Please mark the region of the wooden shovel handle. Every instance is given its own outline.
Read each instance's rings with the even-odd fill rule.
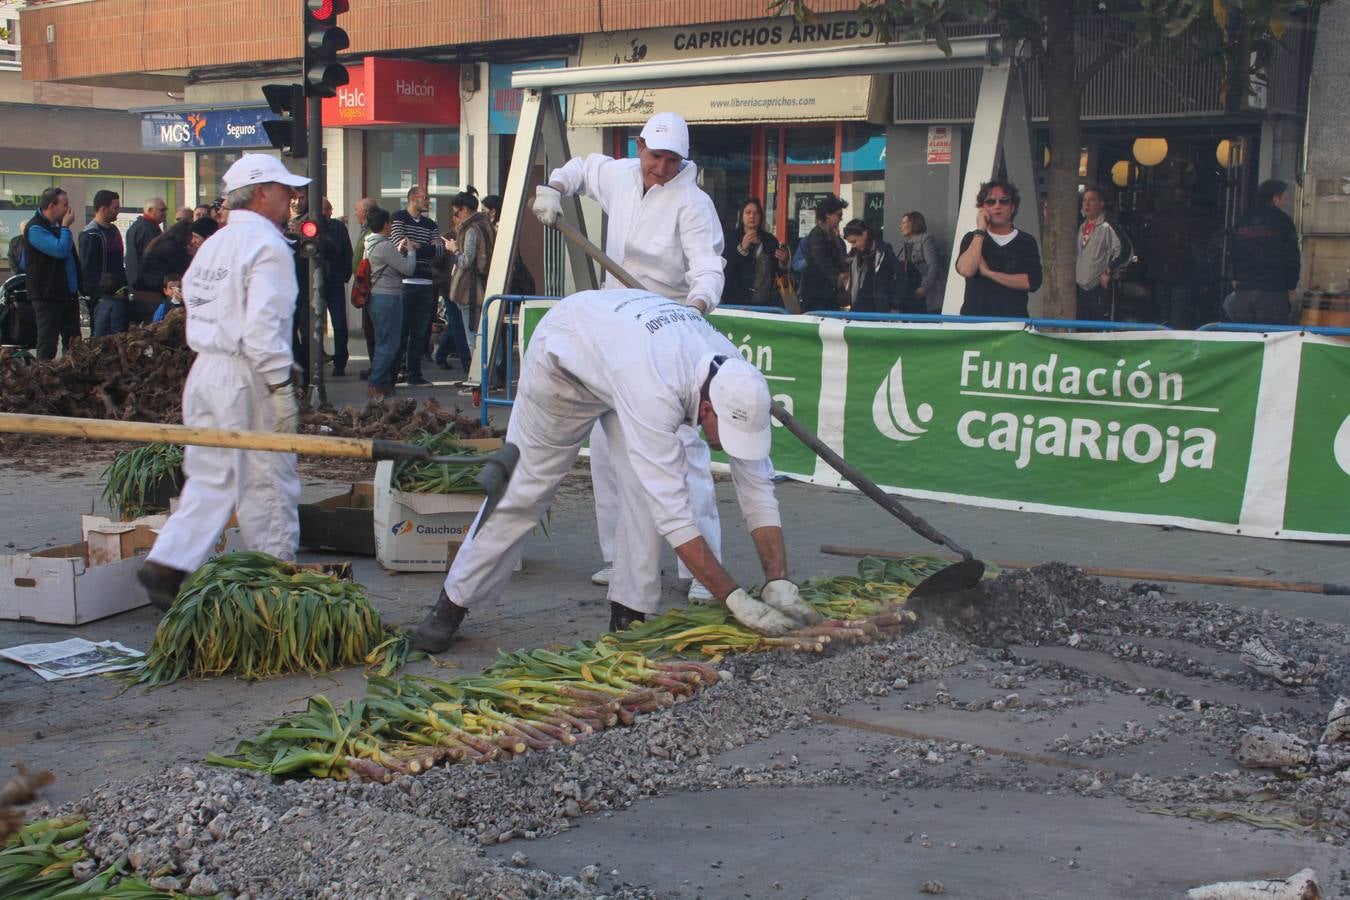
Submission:
[[[366,459],[420,458],[427,454],[423,448],[392,441],[267,432],[201,428],[181,425],[18,414],[0,414],[0,432],[145,443],[159,442],[238,449],[297,453],[306,456],[339,457]]]

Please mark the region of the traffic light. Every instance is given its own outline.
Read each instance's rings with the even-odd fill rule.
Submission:
[[[298,229],[297,252],[299,256],[309,258],[318,257],[320,253],[319,239],[320,227],[318,220],[312,214],[308,214],[300,221]]]
[[[337,54],[349,47],[350,43],[346,31],[337,26],[337,17],[349,9],[349,0],[304,0],[304,56],[303,63],[305,96],[334,97],[338,87],[348,83],[348,74],[344,66],[337,63]]]
[[[282,118],[262,122],[271,145],[292,158],[305,159],[308,151],[306,105],[304,87],[300,84],[268,84],[261,87],[271,110]]]

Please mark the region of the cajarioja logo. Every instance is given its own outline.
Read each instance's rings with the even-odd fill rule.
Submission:
[[[405,535],[412,532],[413,528],[413,524],[412,520],[404,520],[391,525],[391,534],[395,536]]]
[[[1337,463],[1346,474],[1350,474],[1350,416],[1347,416],[1339,428],[1335,437],[1333,445],[1333,454]]]
[[[920,403],[915,410],[915,416],[910,415],[903,380],[903,357],[898,357],[886,378],[882,380],[874,396],[872,410],[874,424],[880,433],[891,440],[906,442],[916,440],[929,430],[918,423],[928,424],[933,418],[933,407],[927,403]]]

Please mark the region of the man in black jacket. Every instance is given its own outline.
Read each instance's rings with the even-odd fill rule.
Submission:
[[[818,202],[815,209],[816,225],[803,239],[806,243],[805,261],[800,290],[803,312],[837,310],[846,280],[848,267],[845,256],[843,243],[839,235],[839,225],[848,203],[830,194]]]
[[[152,240],[160,235],[167,213],[167,206],[162,198],[152,197],[145,202],[142,215],[129,228],[126,235],[126,251],[125,272],[128,284],[134,289],[140,289],[138,283],[141,273],[141,262],[145,249]],[[150,299],[157,302],[158,290],[154,290]]]
[[[1013,223],[1019,207],[1020,195],[1015,186],[1006,180],[996,179],[981,185],[977,198],[976,230],[966,234],[962,240],[955,269],[966,281],[962,315],[973,316],[1028,317],[1029,293],[1037,291],[1042,283],[1042,268],[1038,245],[1034,238],[1014,227]]]
[[[109,274],[125,277],[123,238],[115,225],[120,211],[120,196],[111,190],[99,190],[94,195],[93,202],[95,209],[94,217],[80,233],[78,247],[81,274],[80,293],[84,297],[92,328],[94,312],[101,296],[100,285],[102,277]]]
[[[1301,259],[1296,230],[1291,217],[1284,211],[1288,186],[1284,181],[1270,179],[1258,186],[1256,204],[1241,217],[1234,228],[1233,263],[1234,291],[1223,304],[1230,321],[1267,324],[1289,324],[1291,317],[1291,303],[1300,272]]]
[[[25,232],[25,255],[28,297],[33,306],[37,327],[37,357],[46,361],[55,357],[58,338],[79,336],[79,316],[75,298],[80,283],[74,243],[69,227],[74,218],[66,191],[56,187],[44,189],[39,199],[38,211],[30,221]]]
[[[320,222],[322,231],[321,252],[324,265],[323,288],[323,298],[332,326],[333,354],[333,377],[345,376],[345,366],[349,358],[347,308],[345,286],[353,274],[353,249],[346,225],[332,217],[332,204],[325,197],[322,202]]]

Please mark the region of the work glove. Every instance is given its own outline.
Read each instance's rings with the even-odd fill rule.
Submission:
[[[785,579],[777,579],[766,582],[760,594],[764,603],[798,623],[804,627],[818,624],[823,621],[823,616],[801,598],[798,587],[795,583]]]
[[[536,196],[532,205],[533,212],[544,225],[551,226],[562,216],[561,193],[557,190],[547,185],[541,185],[536,188]]]
[[[685,299],[683,305],[696,310],[704,315],[708,314],[716,305],[703,291],[699,290],[690,292]]]
[[[734,618],[741,624],[760,634],[767,636],[782,636],[800,627],[791,619],[777,610],[758,600],[752,599],[744,589],[738,588],[729,595],[724,602]]]
[[[268,399],[274,414],[274,420],[273,431],[280,433],[296,433],[298,424],[298,404],[293,384],[289,381],[275,386],[269,385],[270,394]]]

